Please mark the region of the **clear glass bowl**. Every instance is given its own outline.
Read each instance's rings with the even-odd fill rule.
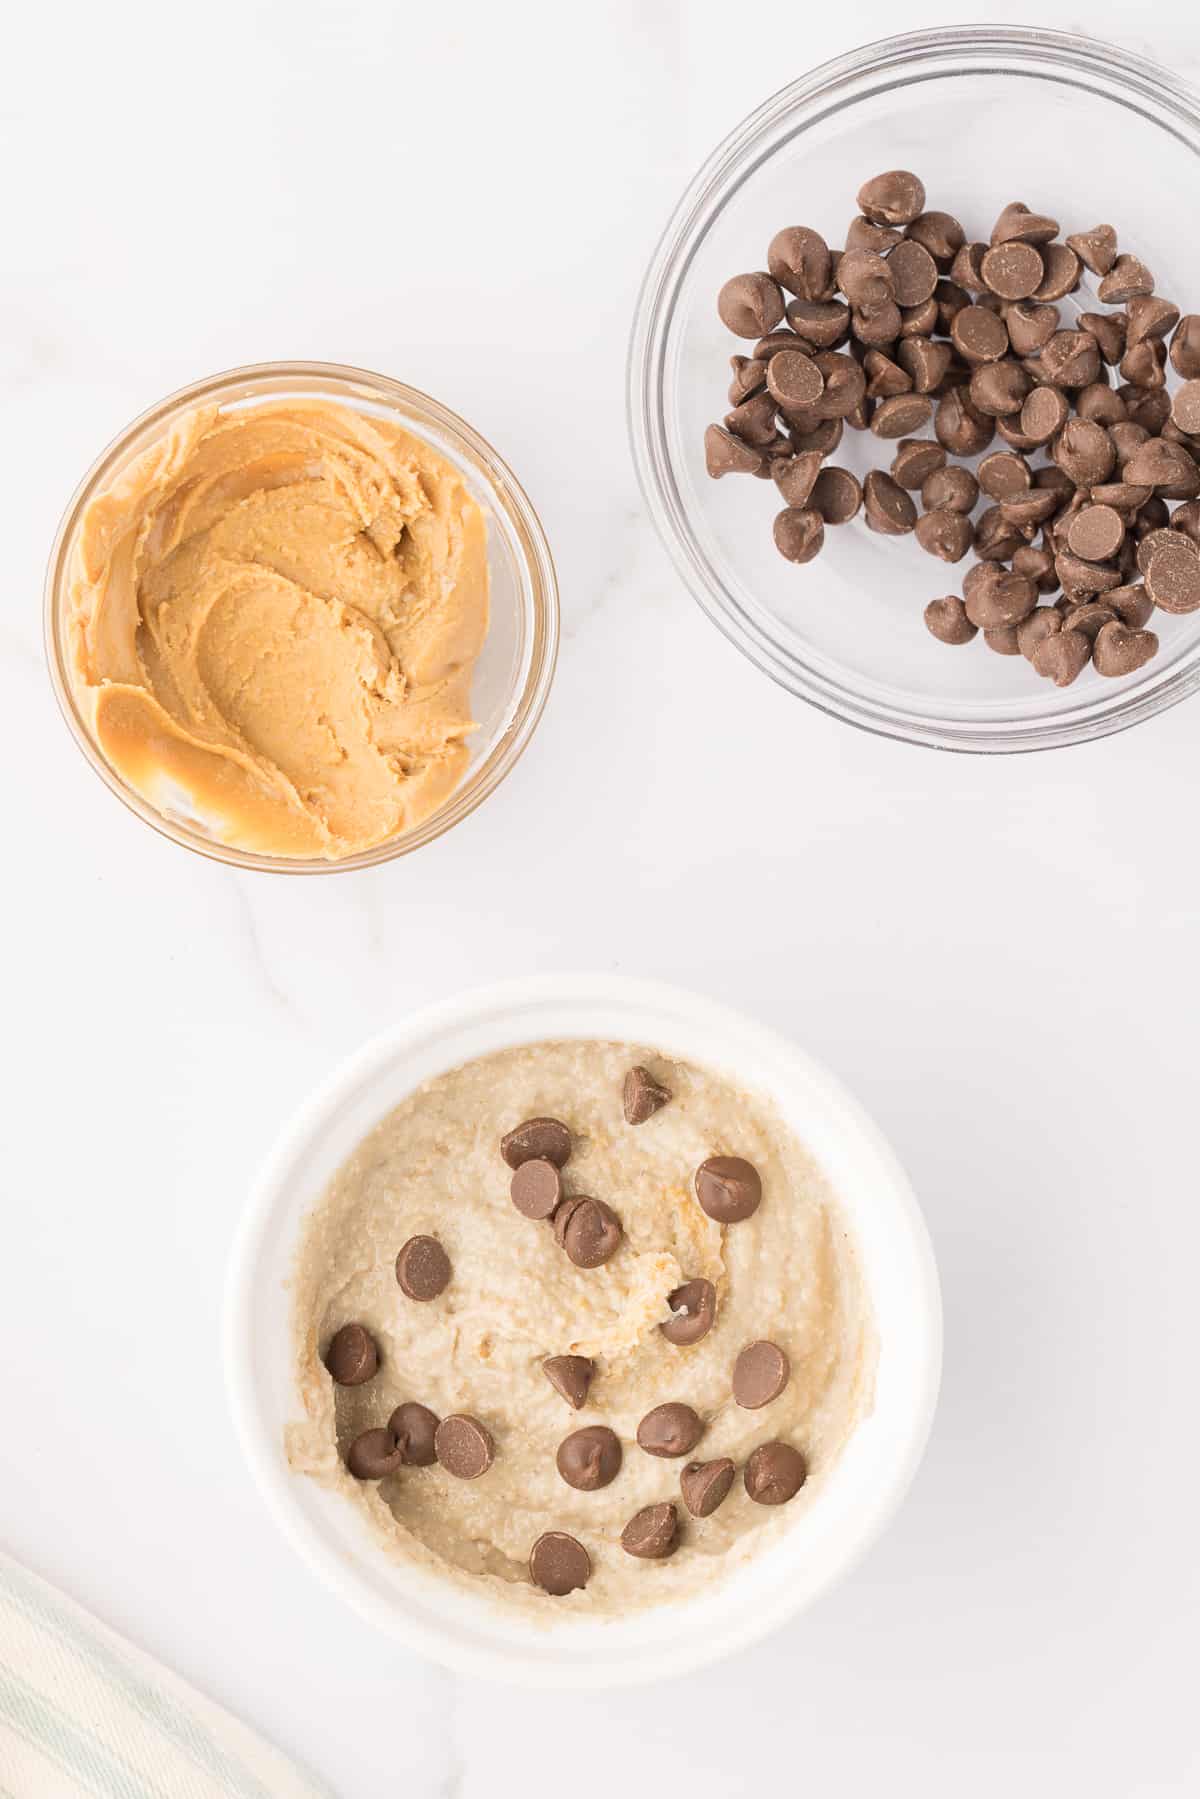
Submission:
[[[716,292],[731,274],[764,266],[768,241],[781,226],[807,223],[840,246],[862,181],[887,168],[913,168],[925,179],[929,206],[954,213],[972,238],[986,237],[1001,207],[1014,199],[1056,216],[1067,233],[1107,221],[1156,274],[1158,292],[1200,312],[1200,239],[1184,223],[1200,172],[1200,103],[1186,86],[1153,64],[1091,40],[1054,32],[982,26],[916,33],[879,42],[823,66],[770,98],[720,145],[685,192],[651,261],[638,306],[630,350],[629,407],[634,456],[647,505],[678,571],[710,619],[757,665],[790,691],[858,727],[933,747],[992,752],[1047,748],[1097,737],[1153,716],[1200,686],[1200,615],[1154,618],[1162,649],[1140,672],[1116,681],[1090,670],[1063,691],[1036,677],[1025,660],[995,655],[981,641],[953,649],[931,639],[921,618],[928,599],[957,591],[967,564],[945,566],[922,551],[913,539],[880,538],[857,521],[827,531],[822,555],[806,566],[788,565],[774,549],[770,523],[779,503],[771,484],[735,476],[715,483],[704,471],[703,429],[727,410],[728,356],[741,348],[716,317]],[[890,462],[893,446],[849,429],[832,460],[856,471]],[[1100,308],[1087,285],[1062,304],[1063,314]]]
[[[542,714],[554,673],[559,629],[557,582],[548,544],[532,505],[507,465],[472,427],[427,395],[381,375],[339,365],[297,362],[254,365],[213,376],[176,392],[135,420],[103,453],[84,478],[67,508],[52,550],[46,583],[45,624],[47,658],[58,703],[77,743],[101,779],[136,814],[174,842],[233,866],[296,874],[336,872],[375,866],[428,844],[470,813],[497,787],[521,756]],[[490,584],[490,627],[474,672],[471,703],[478,726],[471,739],[468,771],[449,799],[415,828],[361,853],[338,860],[291,858],[252,853],[223,843],[189,819],[159,807],[128,785],[103,757],[80,710],[70,677],[66,621],[79,521],[92,496],[157,439],[177,416],[204,402],[239,408],[282,397],[321,397],[397,421],[429,443],[457,468],[487,519]]]

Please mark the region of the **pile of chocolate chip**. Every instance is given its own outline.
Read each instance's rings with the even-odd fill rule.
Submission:
[[[551,1222],[558,1244],[580,1268],[595,1268],[610,1259],[624,1238],[620,1219],[610,1206],[589,1196],[564,1194],[562,1172],[572,1153],[572,1133],[559,1119],[536,1116],[504,1135],[499,1151],[512,1172],[509,1195],[522,1217]],[[353,1477],[367,1482],[438,1463],[455,1478],[476,1479],[488,1472],[495,1458],[496,1444],[485,1424],[467,1413],[440,1418],[424,1404],[406,1400],[382,1424],[359,1433],[347,1448],[346,1464]],[[740,1157],[710,1156],[694,1173],[695,1198],[708,1216],[724,1226],[742,1222],[757,1212],[763,1192],[756,1167]],[[556,1451],[556,1470],[565,1483],[579,1491],[600,1490],[616,1479],[624,1460],[621,1440],[609,1426],[595,1423],[567,1434]],[[785,1504],[801,1489],[809,1473],[804,1453],[786,1441],[771,1439],[753,1449],[742,1472],[749,1499],[764,1505]],[[758,1411],[784,1392],[791,1374],[787,1354],[773,1342],[758,1339],[741,1349],[731,1371],[731,1392],[738,1407]],[[559,1597],[586,1585],[593,1566],[587,1549],[572,1534],[553,1530],[542,1533],[529,1551],[529,1578],[545,1592]],[[689,1458],[703,1437],[707,1424],[690,1404],[670,1400],[651,1409],[636,1427],[637,1446],[650,1457]],[[396,1280],[405,1297],[423,1304],[438,1298],[453,1278],[449,1257],[437,1239],[424,1235],[408,1239],[396,1257]],[[667,1296],[672,1316],[658,1326],[666,1340],[683,1349],[700,1341],[714,1325],[717,1309],[714,1283],[696,1277]],[[621,1531],[621,1549],[639,1559],[664,1560],[681,1545],[678,1505],[666,1499],[637,1510]],[[323,1356],[330,1375],[337,1384],[356,1387],[372,1380],[380,1365],[379,1345],[363,1324],[349,1321],[334,1333]],[[678,1483],[683,1506],[693,1519],[707,1519],[729,1495],[737,1472],[732,1459],[687,1460]],[[587,1403],[597,1369],[590,1358],[564,1353],[545,1358],[541,1368],[554,1390],[577,1412]],[[670,1101],[673,1096],[646,1068],[635,1066],[623,1082],[623,1111],[627,1124],[640,1126]]]
[[[1119,254],[1115,230],[1105,223],[1058,241],[1059,223],[1017,202],[1004,207],[987,243],[971,242],[951,214],[925,210],[925,188],[916,175],[897,169],[865,183],[841,253],[807,226],[781,229],[768,248],[768,270],[734,276],[719,291],[719,317],[735,335],[756,341],[750,355],[731,358],[730,412],[704,434],[708,474],[746,473],[773,480],[786,505],[773,522],[776,546],[787,560],[808,563],[822,550],[825,526],[847,523],[862,509],[868,528],[888,536],[914,535],[921,548],[948,564],[976,555],[959,593],[933,599],[924,611],[927,629],[944,644],[966,644],[980,631],[993,651],[1025,657],[1038,673],[1064,688],[1090,663],[1104,676],[1128,675],[1156,654],[1159,638],[1146,626],[1155,609],[1175,615],[1200,609],[1200,317],[1154,294],[1154,276],[1135,255]],[[850,470],[826,463],[848,426],[897,443],[890,469],[870,471],[861,485]],[[1107,310],[1081,311],[1065,323],[1058,302],[1079,290],[1085,269],[1098,279],[1094,298]],[[978,459],[974,472],[948,459]],[[991,503],[973,519],[981,494]]]

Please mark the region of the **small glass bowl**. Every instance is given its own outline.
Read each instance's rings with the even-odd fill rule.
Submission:
[[[909,539],[883,539],[856,522],[827,530],[824,550],[813,563],[796,568],[778,556],[770,529],[779,501],[771,484],[737,476],[716,483],[706,475],[702,434],[727,411],[728,357],[750,346],[731,337],[716,316],[716,294],[728,276],[764,266],[767,243],[780,227],[807,223],[840,246],[862,181],[887,168],[913,168],[928,184],[928,205],[961,218],[969,238],[985,238],[1002,206],[1015,199],[1060,218],[1065,233],[1111,221],[1121,244],[1156,272],[1158,292],[1200,312],[1200,239],[1181,222],[1200,173],[1200,100],[1156,65],[1092,40],[1056,32],[982,26],[920,32],[878,42],[815,70],[769,99],[716,149],[680,201],[648,269],[636,313],[629,360],[630,431],[639,478],[653,520],[681,576],[707,615],[745,655],[792,693],[859,727],[931,747],[992,752],[1049,748],[1102,736],[1155,715],[1200,686],[1200,617],[1155,617],[1160,653],[1133,676],[1111,681],[1089,669],[1067,690],[1037,678],[1024,660],[993,654],[982,641],[952,649],[931,639],[921,616],[929,599],[958,591],[968,564],[942,565]],[[862,476],[870,466],[887,467],[896,446],[848,429],[831,459]],[[1062,305],[1063,319],[1096,307],[1093,276]]]
[[[554,673],[559,635],[558,595],[554,567],[544,532],[527,496],[503,460],[470,425],[427,395],[382,375],[329,363],[293,362],[254,365],[219,374],[177,391],[132,422],[89,469],[67,508],[53,546],[46,582],[45,634],[48,663],[59,706],[81,750],[104,782],[131,810],[175,843],[236,867],[295,874],[327,873],[367,868],[408,853],[432,841],[475,810],[516,764],[541,717]],[[79,708],[70,676],[67,626],[73,561],[79,522],[90,500],[183,413],[202,403],[241,408],[279,397],[327,398],[363,412],[396,420],[455,465],[487,520],[490,597],[490,625],[473,677],[472,703],[476,724],[467,773],[447,801],[414,828],[360,853],[337,860],[294,858],[253,853],[222,842],[189,819],[157,806],[127,784],[102,755]]]

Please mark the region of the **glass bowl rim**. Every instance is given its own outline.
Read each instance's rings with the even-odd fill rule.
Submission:
[[[1200,155],[1200,99],[1192,88],[1153,61],[1082,34],[1013,26],[983,24],[935,28],[881,38],[823,63],[771,95],[727,134],[699,168],[675,206],[650,259],[637,300],[627,356],[627,424],[638,483],[655,529],[681,579],[701,609],[727,640],[777,684],[830,716],[876,735],[926,747],[972,753],[1008,753],[1050,749],[1101,738],[1163,712],[1200,689],[1200,642],[1151,690],[1064,701],[1070,709],[1033,718],[986,723],[950,720],[875,699],[817,670],[744,611],[704,552],[692,527],[678,487],[666,438],[662,390],[666,352],[681,286],[716,216],[776,148],[772,135],[790,117],[800,119],[850,83],[880,74],[904,81],[914,69],[940,65],[950,74],[957,58],[1020,57],[1029,67],[1102,79],[1129,97],[1144,118],[1175,135]],[[1019,71],[980,63],[978,71],[1003,75]],[[853,92],[841,105],[852,106],[862,97]]]
[[[238,868],[293,875],[344,873],[377,866],[431,843],[471,813],[495,790],[521,757],[544,711],[557,663],[560,626],[557,575],[545,531],[531,501],[506,461],[466,420],[426,393],[386,375],[351,365],[307,360],[280,360],[237,366],[196,380],[168,394],[135,417],[101,451],[79,481],[62,514],[50,552],[44,590],[44,648],[55,699],[74,740],[96,774],[129,810],[167,839],[208,859]],[[371,400],[396,409],[437,429],[485,482],[492,502],[504,513],[520,550],[521,605],[530,639],[528,666],[521,689],[510,702],[513,715],[498,741],[441,806],[414,828],[369,849],[341,859],[293,858],[256,853],[220,843],[169,818],[121,779],[95,744],[77,705],[68,672],[63,634],[68,562],[83,509],[134,440],[188,407],[232,396],[231,405],[287,391],[293,381],[299,393],[308,382],[310,394]]]

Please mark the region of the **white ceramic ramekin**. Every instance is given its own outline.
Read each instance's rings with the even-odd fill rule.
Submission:
[[[911,1187],[887,1144],[860,1107],[825,1070],[774,1032],[697,995],[632,978],[542,977],[490,986],[420,1012],[370,1043],[308,1100],[285,1130],[256,1183],[232,1256],[225,1343],[228,1384],[236,1423],[251,1468],[281,1528],[311,1567],[366,1618],[407,1645],[456,1670],[545,1687],[635,1684],[686,1671],[743,1647],[799,1611],[854,1563],[895,1512],[917,1468],[931,1425],[941,1367],[941,1298],[931,1245]],[[300,1413],[292,1376],[287,1279],[301,1222],[343,1160],[373,1125],[419,1084],[472,1058],[512,1045],[564,1037],[632,1041],[702,1064],[772,1098],[830,1178],[854,1230],[880,1337],[875,1408],[860,1424],[813,1502],[778,1539],[725,1581],[694,1599],[612,1621],[553,1613],[532,1621],[381,1554],[354,1507],[286,1466],[284,1427]]]

